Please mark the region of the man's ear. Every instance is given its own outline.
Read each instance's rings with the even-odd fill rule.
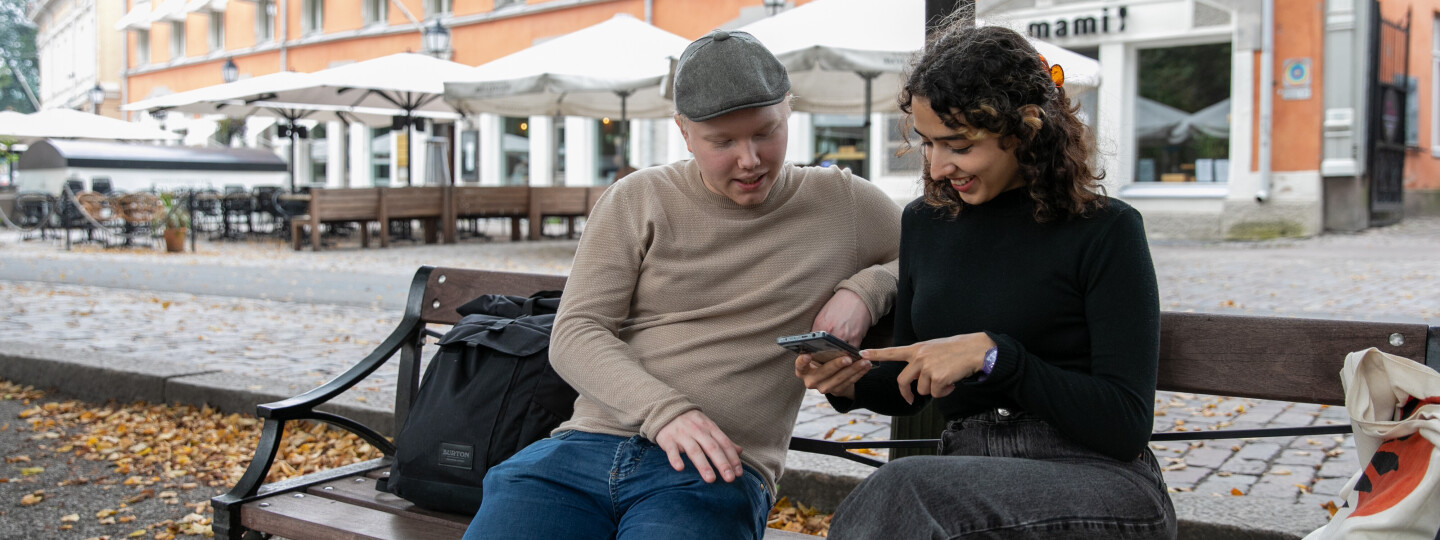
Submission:
[[[690,122],[683,115],[677,114],[673,118],[682,134],[682,137],[685,142],[688,151],[693,154],[694,152],[691,146],[689,130],[688,129]]]

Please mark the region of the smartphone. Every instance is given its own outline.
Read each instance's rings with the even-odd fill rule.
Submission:
[[[860,351],[846,342],[823,331],[807,333],[777,338],[777,345],[799,354],[811,354],[815,361],[819,363],[824,363],[844,355],[848,355],[857,360],[861,359]]]

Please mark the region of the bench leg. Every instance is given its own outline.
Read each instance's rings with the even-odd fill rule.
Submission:
[[[576,231],[576,216],[571,216],[567,218],[567,238],[574,238]]]
[[[389,247],[390,232],[389,229],[389,218],[383,218],[379,220],[380,247],[385,248]]]
[[[301,242],[302,233],[304,226],[303,222],[291,222],[291,237],[294,251],[299,251],[302,249]]]
[[[369,223],[363,221],[359,223],[360,227],[362,246],[362,248],[368,248],[369,246],[370,236]]]
[[[424,242],[427,244],[434,244],[438,242],[439,238],[439,232],[438,228],[439,224],[439,220],[435,218],[427,218],[422,221],[422,224],[425,230],[424,235]]]
[[[311,224],[310,230],[312,245],[312,251],[320,252],[321,246],[321,231],[322,227],[320,221],[316,221]]]
[[[521,240],[521,217],[511,217],[511,242],[517,242]]]

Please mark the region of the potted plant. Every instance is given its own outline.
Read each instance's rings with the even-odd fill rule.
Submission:
[[[172,193],[162,193],[161,198],[164,214],[158,222],[163,232],[163,236],[167,252],[177,253],[183,252],[186,235],[190,226],[190,215],[188,211],[176,196]]]

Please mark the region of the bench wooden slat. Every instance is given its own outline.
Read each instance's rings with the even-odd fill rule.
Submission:
[[[370,473],[316,485],[309,488],[308,492],[312,495],[336,500],[348,504],[382,511],[394,514],[404,514],[413,519],[434,522],[440,525],[467,527],[470,521],[469,517],[429,510],[419,507],[404,499],[389,493],[376,490],[376,478],[381,471],[376,470]]]
[[[398,515],[374,510],[323,497],[309,496],[298,498],[288,494],[245,504],[241,516],[242,525],[250,529],[263,531],[285,538],[314,538],[368,540],[396,539],[417,540],[454,540],[463,536],[465,526],[448,522],[442,523],[417,519],[412,514]]]
[[[1287,401],[1344,405],[1344,395],[1339,376],[1346,354],[1372,346],[1423,363],[1426,357],[1427,326],[1419,324],[1389,323],[1219,315],[1167,312],[1162,314],[1161,359],[1157,388],[1164,390]],[[1391,334],[1403,335],[1404,345],[1390,345]]]
[[[432,270],[425,290],[426,294],[421,307],[421,319],[427,323],[444,324],[455,324],[460,318],[455,309],[476,297],[478,293],[527,296],[542,290],[563,290],[567,276],[556,275],[484,272],[462,269],[441,267]]]

